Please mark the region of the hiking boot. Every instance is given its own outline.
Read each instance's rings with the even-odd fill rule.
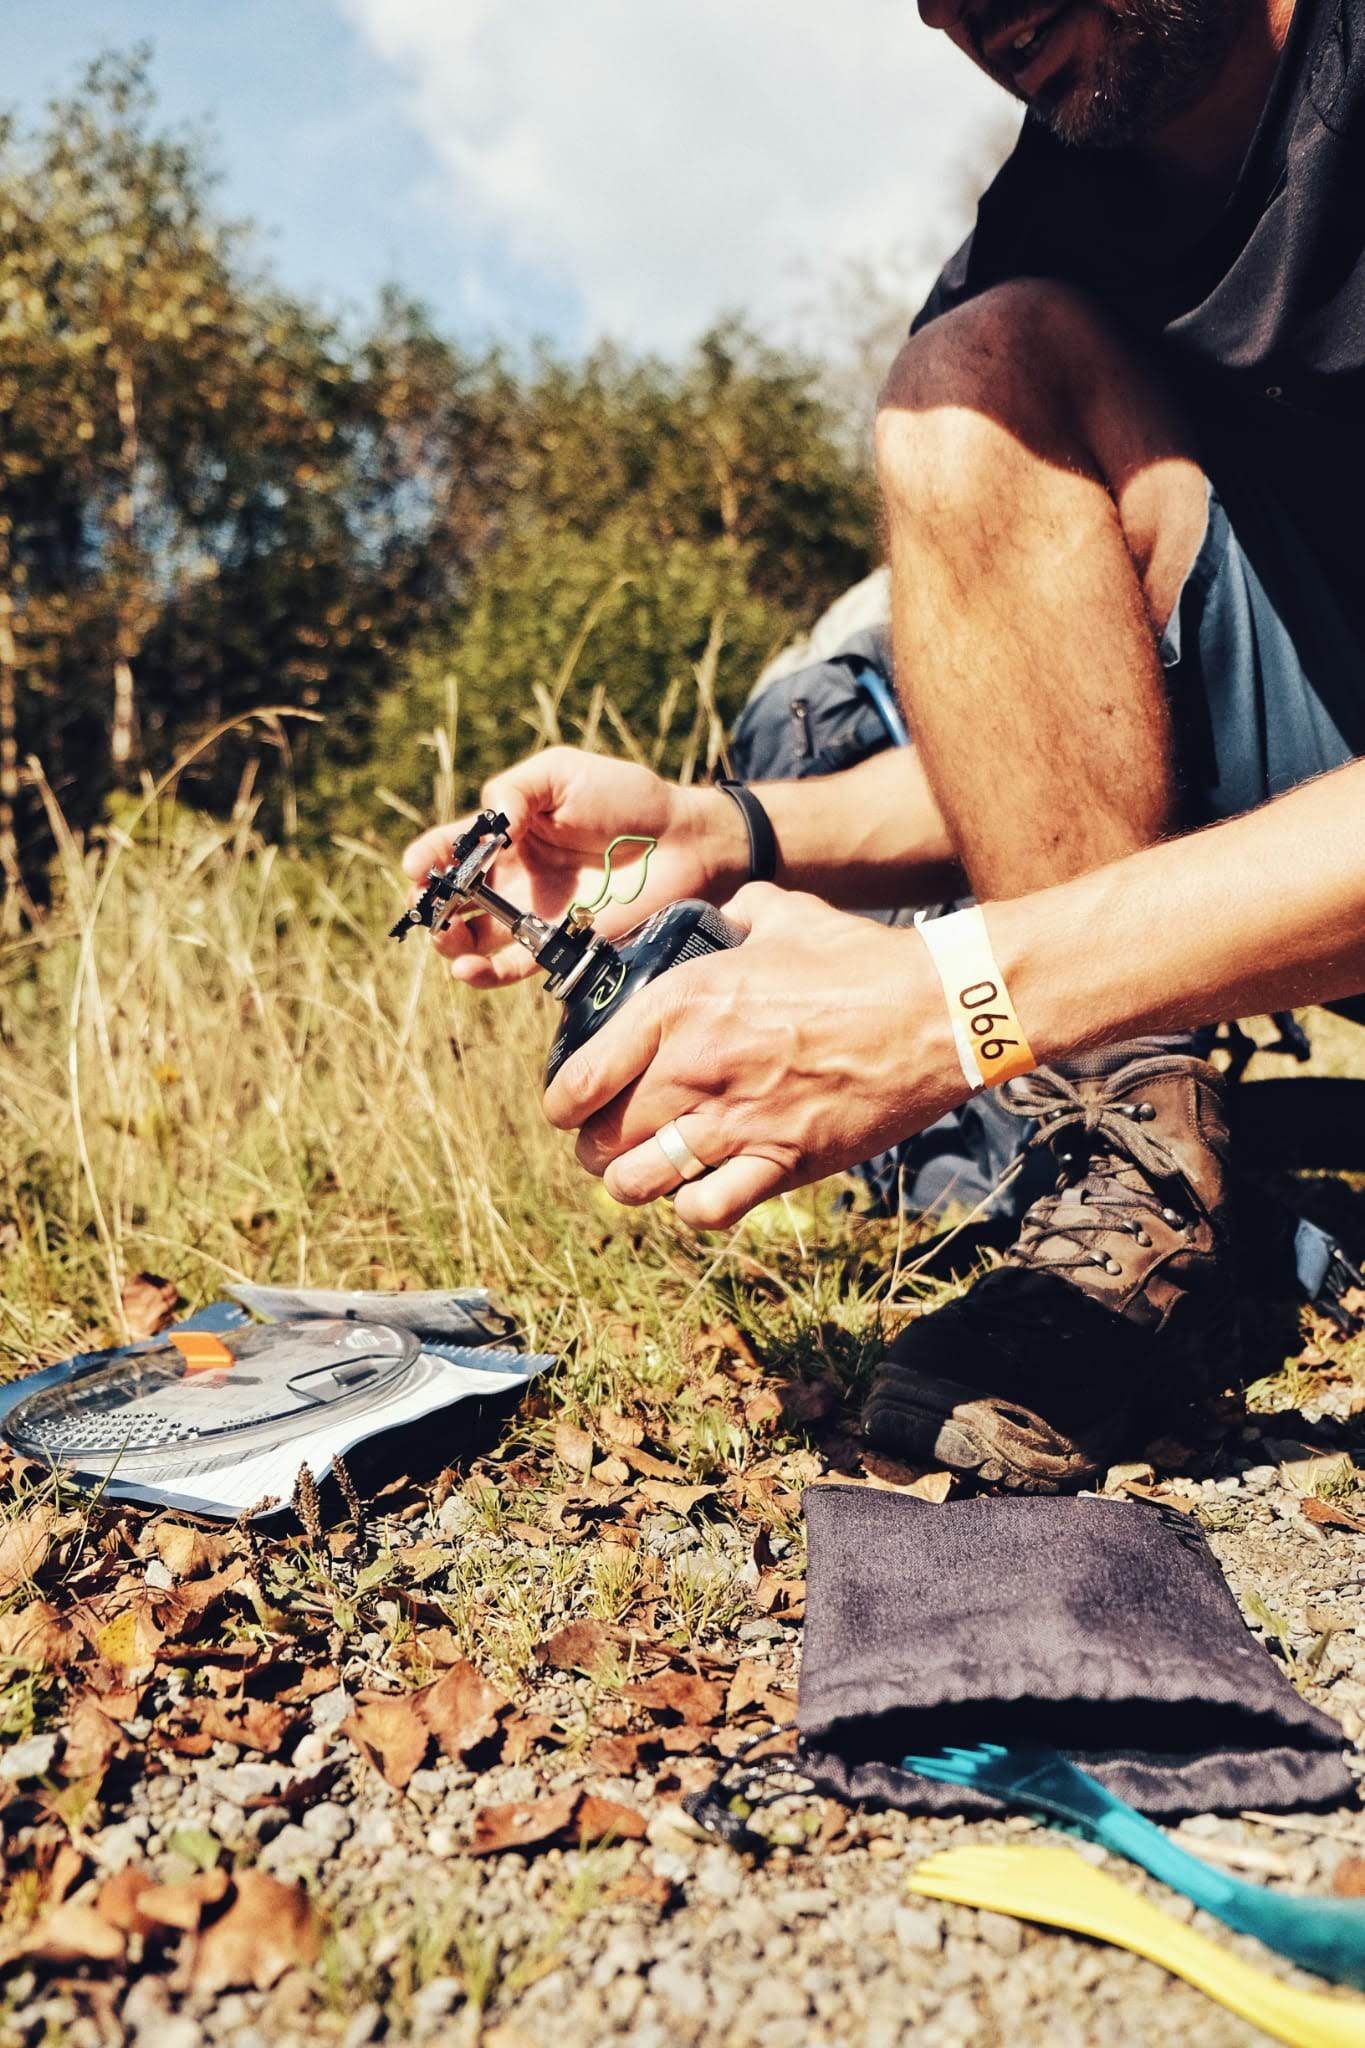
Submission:
[[[1055,1189],[1026,1211],[1017,1245],[961,1297],[909,1324],[878,1369],[864,1412],[863,1432],[873,1445],[904,1460],[935,1465],[1023,1492],[1056,1492],[1092,1481],[1114,1456],[1171,1427],[1172,1411],[1234,1376],[1237,1347],[1227,1184],[1228,1141],[1221,1076],[1205,1060],[1140,1040],[1035,1072],[1001,1091],[1012,1113],[1038,1122],[1029,1147],[1049,1147],[1060,1169]]]

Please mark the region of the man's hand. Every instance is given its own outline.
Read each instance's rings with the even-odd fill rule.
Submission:
[[[675,1191],[678,1216],[696,1228],[724,1228],[761,1201],[863,1160],[935,1120],[966,1095],[940,984],[923,942],[912,930],[881,927],[832,909],[816,898],[752,883],[723,908],[749,935],[739,948],[674,968],[637,993],[597,1035],[568,1060],[545,1095],[546,1114],[561,1129],[578,1128],[578,1160],[620,1201],[639,1205]],[[682,1187],[653,1134],[671,1120],[695,1155],[714,1171]]]
[[[595,914],[593,926],[605,936],[618,935],[659,907],[684,897],[727,894],[748,869],[747,838],[736,806],[721,791],[673,785],[644,767],[555,746],[490,779],[482,793],[482,806],[506,814],[512,845],[493,866],[490,885],[517,905],[555,922],[575,900],[592,900],[600,886],[604,849],[619,834],[637,834],[658,840],[645,889],[632,903]],[[534,971],[533,957],[492,920],[484,917],[452,923],[435,941],[457,977],[483,989],[517,981]],[[405,849],[404,871],[420,887],[431,868],[447,865],[452,842],[469,826],[469,818],[430,830]]]

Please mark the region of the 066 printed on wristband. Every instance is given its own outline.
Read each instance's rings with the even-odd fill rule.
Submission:
[[[914,926],[924,940],[943,987],[963,1075],[972,1091],[992,1086],[1033,1070],[1038,1065],[996,962],[982,909],[975,906],[936,919],[918,914]]]

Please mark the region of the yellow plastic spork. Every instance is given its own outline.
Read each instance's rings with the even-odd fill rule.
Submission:
[[[953,1848],[919,1864],[908,1879],[909,1889],[922,1895],[991,1910],[1092,1936],[1157,1962],[1272,2036],[1297,2048],[1365,2048],[1365,2000],[1301,1991],[1242,1961],[1199,1933],[1171,1918],[1069,1849],[1026,1846]]]

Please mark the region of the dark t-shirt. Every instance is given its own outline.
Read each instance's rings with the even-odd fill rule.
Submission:
[[[1129,329],[1149,341],[1189,408],[1207,465],[1220,483],[1239,473],[1290,513],[1365,637],[1365,595],[1361,544],[1365,526],[1365,0],[1299,0],[1271,91],[1231,196],[1215,219],[1192,223],[1188,207],[1163,191],[1135,152],[1068,148],[1030,117],[1010,158],[982,200],[974,233],[949,262],[915,326],[996,284],[1023,276],[1065,280],[1093,294]]]

